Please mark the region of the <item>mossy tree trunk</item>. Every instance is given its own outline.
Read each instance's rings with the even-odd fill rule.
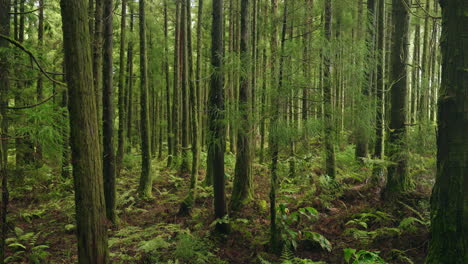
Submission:
[[[378,39],[377,37],[376,58],[376,96],[375,129],[375,140],[373,158],[382,160],[384,156],[383,142],[384,138],[384,93],[385,88],[384,85],[385,74],[384,76],[385,62],[384,50],[385,32],[384,28],[385,18],[385,0],[378,0],[378,10],[377,15],[378,19],[377,26],[377,31]],[[373,182],[379,184],[383,179],[383,169],[380,165],[373,168]]]
[[[119,121],[118,126],[118,143],[116,161],[116,176],[120,176],[125,149],[125,124],[126,120],[125,97],[125,59],[126,37],[126,31],[127,9],[127,0],[122,0],[121,7],[121,12],[122,14],[120,28],[120,34],[119,67],[118,92],[118,117]]]
[[[180,38],[179,45],[181,50],[179,60],[180,64],[181,78],[181,94],[182,92],[181,101],[182,113],[181,126],[181,140],[182,156],[182,160],[180,168],[180,173],[185,173],[189,172],[189,112],[188,108],[189,104],[188,95],[189,84],[188,75],[188,27],[189,27],[187,19],[189,10],[187,10],[190,5],[184,0],[182,0],[181,5],[180,30]]]
[[[208,156],[207,167],[212,170],[211,173],[213,178],[214,200],[215,217],[220,220],[227,215],[225,188],[225,179],[224,160],[226,128],[225,121],[225,115],[223,65],[224,53],[223,30],[223,0],[213,0],[212,5],[212,25],[211,36],[212,40],[211,53],[211,64],[213,73],[211,74],[208,104],[208,121],[209,125],[208,144]],[[226,233],[230,230],[227,223],[217,223],[216,228],[217,232]]]
[[[141,147],[142,160],[141,161],[141,173],[139,187],[139,193],[141,197],[146,198],[151,197],[152,187],[151,161],[150,148],[149,114],[148,88],[147,71],[146,43],[145,0],[139,0],[139,24],[140,46],[140,119]]]
[[[79,263],[90,264],[104,264],[109,262],[107,239],[107,233],[105,209],[105,201],[103,191],[103,171],[99,139],[96,99],[94,92],[90,34],[88,27],[81,24],[88,19],[88,0],[67,1],[61,0],[61,6],[65,56],[66,75],[69,97],[69,104],[72,158],[75,198],[78,246],[78,257]]]
[[[391,104],[389,129],[388,150],[388,155],[389,159],[392,163],[388,167],[387,183],[384,192],[385,199],[392,199],[411,188],[410,178],[408,173],[406,137],[407,130],[406,127],[407,97],[407,64],[409,49],[409,38],[408,34],[409,24],[409,14],[404,2],[400,0],[393,0],[392,5],[392,19],[394,29],[392,33],[391,64],[390,87]]]
[[[376,32],[375,27],[376,23],[375,8],[375,0],[368,0],[367,5],[367,17],[366,48],[367,56],[366,56],[365,79],[364,77],[365,83],[358,100],[359,114],[361,117],[356,119],[357,123],[356,126],[356,147],[355,156],[360,161],[368,156],[369,136],[369,131],[371,115],[367,114],[370,110],[370,94],[375,82],[374,78],[375,68],[375,46]]]
[[[335,157],[335,148],[333,140],[335,133],[335,122],[333,121],[332,106],[332,91],[331,58],[330,49],[328,49],[323,56],[323,84],[324,106],[324,140],[326,159],[326,174],[332,178],[335,178],[336,174]],[[326,0],[325,3],[324,28],[326,45],[331,46],[332,20],[332,4],[331,0]]]
[[[113,59],[112,55],[113,43],[113,0],[104,0],[104,18],[103,23],[104,27],[103,36],[103,88],[102,95],[103,114],[102,118],[103,128],[103,166],[104,188],[106,207],[107,219],[116,225],[117,218],[115,210],[116,208],[116,170],[114,140],[114,108],[113,97],[114,93],[113,84]]]
[[[243,205],[251,200],[253,196],[252,167],[252,151],[251,149],[253,129],[252,120],[252,89],[251,82],[247,74],[240,74],[239,112],[240,116],[240,124],[237,130],[238,134],[234,182],[230,207],[234,211],[239,210]],[[248,72],[250,68],[250,43],[249,0],[241,0],[241,39],[240,43],[241,67],[241,72]]]
[[[171,134],[172,128],[171,103],[170,102],[171,97],[170,94],[170,79],[169,68],[168,33],[168,23],[167,4],[167,0],[164,0],[164,58],[164,72],[165,76],[166,98],[166,117],[167,125],[166,129],[167,133],[168,158],[167,163],[167,167],[171,166],[172,162],[172,156],[174,151],[172,143],[173,143]]]
[[[8,123],[7,110],[8,102],[9,80],[9,67],[8,60],[9,56],[7,53],[8,42],[0,37],[0,116],[0,135],[2,139],[0,142],[0,183],[1,187],[0,206],[0,263],[4,264],[5,254],[5,240],[7,237],[7,223],[6,218],[9,199],[7,162],[8,154],[8,140],[4,139],[8,134]],[[11,0],[0,0],[0,34],[7,36],[10,34],[10,14]]]
[[[188,196],[186,198],[182,203],[180,208],[179,213],[183,215],[189,214],[196,199],[196,190],[198,182],[198,170],[200,159],[199,126],[199,113],[198,94],[194,78],[193,67],[192,47],[191,40],[191,32],[190,23],[191,19],[190,10],[190,2],[187,0],[185,7],[187,11],[186,25],[188,45],[187,47],[188,53],[188,66],[189,92],[189,101],[192,114],[190,119],[191,125],[191,135],[192,143],[191,147],[192,155],[192,166],[190,172],[190,183]],[[197,43],[197,50],[200,44],[201,43]]]
[[[441,38],[442,60],[442,81],[439,98],[437,146],[437,175],[431,199],[431,240],[429,244],[429,251],[426,264],[457,264],[468,263],[468,137],[468,118],[467,113],[468,91],[468,42],[466,38],[468,34],[468,2],[464,0],[444,0],[440,2],[442,9],[442,34]]]
[[[94,0],[95,3],[94,8],[94,30],[92,38],[91,36],[92,41],[93,51],[93,70],[94,86],[96,98],[97,114],[99,126],[99,133],[100,137],[99,144],[102,144],[102,130],[100,121],[102,116],[102,106],[101,108],[102,100],[102,83],[103,49],[103,20],[104,4],[104,0]]]
[[[132,129],[133,115],[133,91],[134,83],[133,76],[134,78],[133,71],[133,51],[134,43],[131,37],[128,43],[127,51],[126,84],[125,83],[126,89],[126,94],[125,99],[126,103],[125,108],[127,112],[126,117],[127,117],[126,122],[126,129],[127,135],[126,133],[128,144],[127,143],[128,148],[127,151],[131,150],[132,139],[133,133]],[[134,30],[134,16],[133,12],[134,12],[133,6],[130,1],[129,5],[130,17],[130,34],[133,34]]]
[[[174,46],[174,63],[173,67],[174,71],[173,80],[173,92],[172,115],[172,132],[170,135],[173,149],[172,154],[172,159],[176,160],[180,150],[179,143],[179,99],[180,91],[179,93],[181,75],[180,77],[180,67],[179,63],[180,53],[180,21],[181,5],[180,1],[176,1],[175,29]]]

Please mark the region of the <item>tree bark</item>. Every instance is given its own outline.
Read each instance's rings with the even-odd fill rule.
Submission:
[[[167,134],[168,158],[167,162],[167,166],[170,167],[172,163],[172,157],[174,153],[174,149],[172,144],[173,142],[171,134],[172,128],[171,103],[170,105],[170,83],[169,68],[168,33],[168,23],[167,6],[167,2],[168,1],[164,0],[164,57],[164,72],[165,76],[166,96],[166,104]]]
[[[1,186],[0,193],[1,191],[0,201],[1,199],[0,208],[0,263],[3,264],[5,257],[5,240],[7,237],[7,216],[9,199],[7,162],[8,156],[8,140],[0,140],[0,182]],[[3,138],[8,137],[8,118],[7,114],[9,83],[9,64],[8,59],[9,57],[6,51],[8,44],[8,42],[0,37],[0,117],[0,136]],[[8,36],[10,35],[10,14],[11,0],[0,0],[0,34]]]
[[[73,171],[75,191],[76,214],[78,245],[78,257],[79,263],[88,264],[104,264],[109,262],[107,239],[107,234],[105,210],[105,202],[103,192],[102,164],[99,138],[96,99],[94,91],[92,68],[90,33],[87,26],[83,26],[82,22],[87,20],[88,0],[79,0],[75,1],[61,0],[61,6],[65,56],[66,74],[69,96],[69,106]]]
[[[252,157],[252,151],[251,149],[253,129],[252,120],[252,91],[251,80],[247,74],[240,74],[240,81],[239,106],[240,124],[238,128],[236,160],[234,180],[230,207],[232,211],[236,211],[253,198],[253,186],[251,169]],[[241,72],[249,72],[251,60],[250,57],[250,41],[249,0],[241,0],[241,40],[240,45],[241,67]]]
[[[127,0],[122,0],[121,7],[121,11],[122,15],[121,19],[120,32],[119,70],[118,89],[118,111],[119,115],[118,130],[118,143],[116,161],[116,177],[120,176],[125,149],[125,123],[126,119],[125,100],[125,52],[126,32]]]
[[[326,174],[332,178],[335,178],[336,174],[335,157],[335,148],[333,138],[335,134],[335,130],[332,111],[332,87],[331,64],[330,60],[331,56],[330,51],[327,51],[328,54],[324,54],[323,59],[323,74],[324,112],[324,135],[326,159]],[[332,22],[332,5],[331,0],[326,0],[325,5],[325,35],[326,45],[330,46],[331,42]]]
[[[212,5],[212,28],[211,35],[212,39],[211,56],[212,73],[210,80],[210,85],[208,105],[209,130],[208,147],[208,161],[207,167],[212,169],[213,178],[215,217],[220,220],[227,215],[225,188],[224,153],[225,151],[225,136],[224,93],[223,88],[224,84],[223,71],[224,47],[223,38],[223,0],[213,0]],[[219,222],[216,226],[216,230],[221,233],[226,233],[230,230],[228,224]]]
[[[468,2],[463,0],[440,0],[442,11],[442,34],[441,38],[442,64],[442,80],[439,98],[437,145],[437,173],[431,199],[431,239],[426,264],[468,263],[468,231],[467,227],[468,217],[468,141],[467,137],[468,131],[467,105],[468,99],[468,43],[466,39],[468,32]]]
[[[140,46],[140,118],[141,146],[142,159],[141,162],[141,172],[139,188],[140,197],[147,198],[151,197],[152,187],[151,162],[150,149],[149,113],[148,96],[147,66],[146,49],[146,39],[145,0],[139,0],[139,24]]]
[[[385,0],[378,0],[378,26],[377,33],[378,37],[377,42],[376,57],[377,61],[376,66],[377,66],[376,75],[376,93],[375,132],[376,138],[374,148],[374,153],[373,155],[374,159],[383,159],[384,155],[384,148],[383,150],[384,142],[384,106],[385,98],[384,100],[385,90],[384,82],[385,76],[385,58],[384,54],[385,50],[384,44],[385,38]],[[377,166],[373,168],[373,176],[374,182],[379,183],[383,181],[383,168]]]
[[[102,118],[103,122],[103,166],[104,188],[106,207],[106,212],[108,220],[115,224],[117,223],[116,208],[116,171],[114,143],[114,118],[113,89],[113,59],[112,55],[113,45],[113,0],[104,0],[104,18],[103,23],[104,27],[103,38],[103,90],[102,95],[103,114]]]
[[[393,0],[392,5],[392,19],[394,28],[392,34],[391,64],[392,64],[390,79],[391,107],[389,129],[388,152],[388,156],[392,164],[388,166],[388,170],[387,183],[384,192],[385,199],[393,199],[400,194],[411,189],[411,185],[408,171],[406,141],[407,84],[407,70],[406,66],[408,58],[409,44],[408,32],[409,24],[409,13],[401,0]]]

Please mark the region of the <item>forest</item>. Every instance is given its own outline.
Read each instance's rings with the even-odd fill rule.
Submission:
[[[0,0],[0,263],[65,263],[98,264],[118,263],[165,264],[468,264],[468,0]]]

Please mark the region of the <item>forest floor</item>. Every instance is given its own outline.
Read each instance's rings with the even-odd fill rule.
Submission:
[[[370,168],[349,159],[353,150],[345,149],[337,157],[339,177],[335,181],[321,175],[320,158],[297,161],[295,177],[282,177],[278,196],[280,233],[291,249],[274,252],[268,247],[270,226],[269,213],[269,198],[270,182],[268,164],[254,163],[254,199],[237,214],[230,217],[231,233],[225,237],[213,233],[212,190],[201,183],[205,173],[204,169],[200,169],[200,181],[196,203],[190,216],[178,216],[179,206],[188,191],[189,175],[178,175],[175,170],[165,168],[166,161],[153,161],[155,180],[153,186],[153,199],[139,200],[135,192],[138,182],[138,156],[130,155],[126,159],[127,168],[118,180],[118,213],[121,221],[118,227],[109,229],[109,243],[112,263],[231,263],[236,264],[259,263],[281,263],[292,258],[311,259],[318,262],[296,262],[301,263],[347,263],[344,259],[344,251],[353,253],[354,259],[372,258],[377,254],[388,263],[423,263],[427,251],[429,198],[432,174],[425,170],[413,171],[416,186],[415,191],[390,204],[381,201],[378,188],[371,188],[366,175],[370,175]],[[8,242],[9,263],[77,263],[76,239],[75,235],[73,186],[71,179],[63,179],[55,175],[54,170],[45,166],[27,176],[21,184],[13,183],[9,215],[10,238]],[[228,183],[227,187],[228,201],[231,193],[234,155],[227,155],[226,162]],[[288,162],[280,163],[280,172],[287,176]],[[380,262],[354,262],[359,263],[384,263]]]

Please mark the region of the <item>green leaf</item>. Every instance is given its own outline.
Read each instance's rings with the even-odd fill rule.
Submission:
[[[16,242],[15,243],[9,244],[8,247],[15,248],[21,248],[25,250],[27,249],[26,246],[23,245],[23,244]]]
[[[348,248],[344,249],[343,248],[344,257],[344,261],[345,259],[346,263],[350,263],[348,262],[352,259],[350,258],[355,255],[356,249]]]

